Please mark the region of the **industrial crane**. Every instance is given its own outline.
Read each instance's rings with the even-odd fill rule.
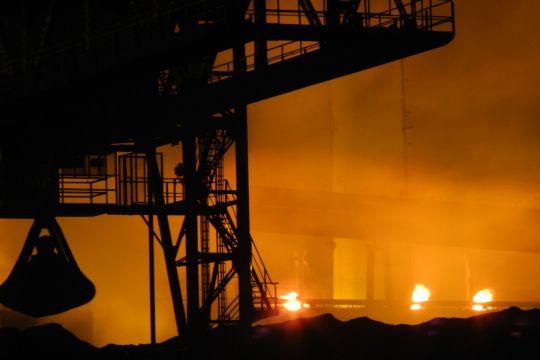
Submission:
[[[178,334],[184,339],[214,326],[238,324],[244,326],[277,312],[276,289],[250,236],[247,125],[247,104],[447,45],[454,37],[454,5],[452,0],[127,0],[52,0],[44,1],[3,1],[0,16],[0,103],[4,114],[0,120],[0,217],[35,219],[21,254],[9,278],[0,288],[0,303],[37,316],[59,312],[92,299],[94,287],[79,269],[79,295],[40,299],[58,305],[46,307],[28,299],[32,277],[20,275],[34,262],[32,250],[48,247],[76,272],[78,268],[55,218],[60,217],[85,217],[106,214],[141,216],[148,226],[150,240],[158,242],[163,251]],[[161,152],[161,147],[174,144],[175,169],[166,168],[168,152]],[[181,219],[181,230],[173,235],[170,224],[172,216]],[[227,161],[234,162],[234,178],[227,179]],[[186,293],[181,292],[181,277],[185,275]]]

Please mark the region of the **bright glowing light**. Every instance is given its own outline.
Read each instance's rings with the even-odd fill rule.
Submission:
[[[473,304],[472,306],[472,310],[477,311],[483,311],[487,310],[487,308],[480,304]]]
[[[477,304],[487,303],[493,301],[493,293],[488,289],[484,289],[479,291],[473,296],[473,302]]]
[[[420,303],[425,302],[429,300],[431,294],[430,290],[423,285],[424,284],[416,284],[411,297],[413,303]]]
[[[299,311],[302,307],[301,303],[298,299],[297,301],[298,293],[294,292],[290,292],[280,297],[279,298],[279,299],[286,300],[283,304],[282,306],[287,310],[293,312]]]
[[[416,284],[414,289],[412,293],[411,299],[413,303],[409,306],[412,311],[417,311],[423,309],[423,306],[420,304],[429,300],[431,294],[430,290],[426,288],[423,284]]]
[[[303,306],[304,308],[309,309],[311,308],[311,305],[306,303],[304,303]]]
[[[283,307],[287,310],[293,312],[299,311],[301,308],[302,307],[300,302],[297,300],[289,300],[283,304]]]
[[[477,311],[484,311],[489,309],[489,307],[484,304],[494,301],[493,300],[493,294],[491,290],[489,289],[484,289],[479,291],[473,296],[473,300],[474,304],[472,306],[472,310]]]
[[[279,297],[279,299],[286,300],[296,300],[299,294],[293,291]]]

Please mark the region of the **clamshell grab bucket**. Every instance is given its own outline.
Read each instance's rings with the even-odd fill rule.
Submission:
[[[0,303],[13,310],[36,317],[58,314],[82,305],[92,300],[95,294],[95,288],[93,284],[80,270],[70,249],[59,225],[55,219],[51,217],[35,219],[31,227],[18,259],[14,267],[6,280],[0,287]],[[48,231],[48,235],[41,234],[44,229]]]

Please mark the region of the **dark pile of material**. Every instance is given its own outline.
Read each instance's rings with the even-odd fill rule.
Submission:
[[[429,359],[540,358],[540,309],[522,311],[516,307],[464,319],[450,318],[437,318],[418,325],[390,325],[364,318],[342,322],[329,315],[290,321],[278,324],[253,327],[249,336],[243,336],[233,329],[222,329],[212,332],[199,343],[188,348],[180,346],[176,337],[155,346],[145,345],[108,345],[102,348],[96,348],[85,342],[81,341],[57,324],[50,324],[24,330],[0,329],[0,359],[27,358],[34,355],[79,359],[206,359],[214,358],[225,359],[292,359],[296,360],[339,359]]]

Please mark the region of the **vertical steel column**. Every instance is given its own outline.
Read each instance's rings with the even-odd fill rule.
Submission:
[[[153,214],[149,214],[148,219],[149,243],[149,281],[150,303],[150,343],[155,345],[156,341],[156,329],[155,306],[155,273],[154,250],[154,218]]]
[[[233,265],[238,275],[239,297],[239,308],[240,326],[249,327],[254,317],[253,299],[251,281],[251,271],[252,249],[250,233],[249,204],[248,149],[247,118],[247,104],[238,104],[235,108],[236,121],[235,142],[237,201],[237,219],[238,247],[233,261]],[[245,45],[241,38],[238,38],[233,48],[234,75],[237,76],[246,71],[246,62]],[[232,16],[231,26],[235,28],[243,22],[243,13],[238,3],[230,0],[229,4]],[[240,36],[238,30],[236,36]]]
[[[188,132],[182,142],[182,149],[184,169],[185,193],[185,201],[187,210],[184,221],[184,225],[186,237],[186,271],[187,293],[187,315],[189,330],[191,332],[198,332],[202,327],[200,314],[199,293],[199,280],[198,259],[199,255],[198,246],[198,226],[197,222],[198,218],[197,207],[198,197],[201,190],[196,167],[196,147],[195,134],[192,132]]]
[[[249,202],[248,150],[247,121],[247,105],[236,107],[237,119],[237,127],[235,148],[236,152],[237,207],[238,217],[237,223],[238,237],[238,247],[236,260],[235,264],[239,279],[240,320],[241,325],[250,326],[253,316],[253,305],[251,279],[251,271],[252,247],[250,233]]]
[[[266,0],[254,0],[255,23],[259,31],[259,38],[255,42],[255,70],[261,70],[266,68],[268,60],[267,57],[267,42],[264,36],[264,29],[266,22]]]
[[[150,148],[146,153],[148,168],[148,179],[149,193],[152,196],[161,236],[162,245],[172,301],[177,329],[180,339],[185,341],[185,336],[187,329],[187,325],[176,262],[176,250],[173,244],[163,196],[163,182],[160,174],[156,155],[155,148]]]
[[[327,5],[326,22],[328,26],[339,26],[340,24],[340,20],[339,1],[337,0],[327,0]]]

